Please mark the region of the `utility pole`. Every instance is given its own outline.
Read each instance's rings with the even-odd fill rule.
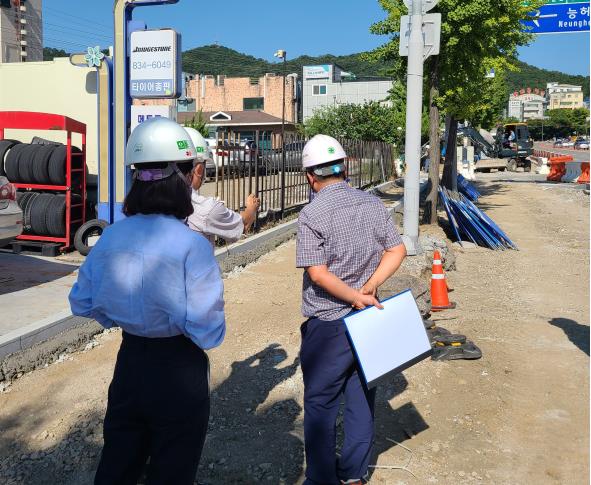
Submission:
[[[405,137],[405,162],[406,166],[404,186],[404,195],[403,240],[409,255],[415,255],[421,252],[418,238],[419,226],[419,185],[421,145],[421,126],[423,95],[423,62],[430,55],[435,55],[439,53],[439,43],[441,19],[440,14],[425,15],[425,12],[434,7],[438,0],[404,0],[410,15],[401,17],[400,46],[400,56],[408,56],[407,80],[406,132]]]
[[[404,215],[403,219],[404,241],[409,255],[414,255],[420,252],[418,237],[419,207],[419,181],[421,138],[421,121],[423,94],[423,58],[424,44],[422,30],[422,0],[412,0],[410,12],[410,33],[408,47],[407,92],[405,151],[405,161],[406,167],[404,189]]]

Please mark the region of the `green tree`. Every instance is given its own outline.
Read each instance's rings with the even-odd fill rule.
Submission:
[[[346,104],[324,107],[315,111],[313,116],[306,121],[305,126],[299,131],[308,136],[313,136],[319,133],[355,140],[373,140],[384,141],[402,147],[404,140],[406,113],[406,86],[400,82],[395,82],[386,99],[381,102],[372,101],[361,105],[353,104]],[[424,140],[428,138],[429,121],[428,112],[424,111],[422,122],[422,135]]]
[[[192,128],[199,132],[203,136],[206,138],[209,136],[209,130],[208,130],[205,118],[204,118],[202,110],[199,110],[193,117],[192,119],[184,122],[184,126]]]
[[[505,73],[515,68],[517,46],[526,45],[531,39],[531,35],[523,31],[522,22],[543,0],[530,1],[528,7],[520,0],[498,0],[491,2],[480,0],[441,0],[431,12],[440,12],[442,16],[440,55],[429,58],[425,65],[425,75],[429,91],[430,141],[430,169],[431,191],[428,197],[429,203],[425,212],[426,219],[433,224],[436,220],[436,209],[439,180],[439,165],[440,151],[439,130],[442,112],[448,117],[449,140],[446,160],[454,178],[455,128],[457,119],[475,120],[479,124],[488,124],[498,115],[502,105],[499,95],[505,88]],[[402,0],[378,0],[387,14],[387,18],[372,25],[370,31],[375,34],[391,36],[391,40],[370,53],[367,58],[376,61],[393,63],[390,74],[401,80],[406,70],[406,59],[398,56],[399,44],[400,17],[408,11]],[[492,68],[497,75],[493,78],[485,77]]]
[[[62,49],[53,48],[49,47],[44,47],[43,50],[43,60],[46,61],[50,61],[57,57],[57,58],[62,57],[69,57],[70,54],[65,51]]]
[[[568,136],[585,134],[589,132],[589,124],[588,120],[589,116],[589,110],[582,108],[578,109],[556,109],[547,111],[548,122],[547,123],[550,135],[551,136],[564,137]]]
[[[403,107],[398,104],[387,105],[372,101],[362,105],[352,104],[343,104],[335,106],[327,106],[315,111],[312,117],[307,120],[305,126],[305,134],[310,137],[320,133],[340,138],[344,138],[352,140],[376,140],[398,145],[403,141],[405,115]]]

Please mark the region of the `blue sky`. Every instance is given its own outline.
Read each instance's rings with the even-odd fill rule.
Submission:
[[[239,0],[225,0],[221,2],[194,0],[180,0],[178,4],[136,8],[133,18],[145,20],[149,27],[172,27],[182,33],[184,49],[217,43],[247,54],[273,61],[273,53],[278,49],[285,49],[289,59],[305,54],[314,56],[328,53],[338,55],[349,54],[372,49],[386,42],[387,37],[370,34],[368,29],[371,24],[386,16],[376,0],[299,0],[295,2],[280,0],[257,0],[246,2]],[[81,51],[90,45],[107,46],[112,43],[112,20],[113,0],[43,0],[45,46],[64,48],[67,52]],[[589,33],[540,35],[531,46],[521,48],[519,52],[521,60],[539,67],[574,74],[589,74]]]

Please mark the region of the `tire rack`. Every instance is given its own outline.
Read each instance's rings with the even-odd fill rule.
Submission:
[[[73,238],[75,231],[75,226],[80,226],[86,222],[86,125],[65,116],[38,112],[0,111],[0,140],[5,139],[4,129],[67,131],[66,180],[66,185],[47,185],[18,183],[12,184],[19,189],[26,189],[65,192],[66,206],[66,230],[65,237],[42,236],[21,234],[16,238],[19,240],[62,243],[61,252],[73,247]],[[77,204],[72,204],[72,174],[80,171],[82,183],[80,189],[81,202]],[[77,133],[81,135],[82,141],[81,153],[72,153],[72,133]],[[72,209],[79,209],[80,218],[73,219]],[[81,157],[81,163],[73,163],[73,157]],[[74,165],[80,168],[72,168]]]

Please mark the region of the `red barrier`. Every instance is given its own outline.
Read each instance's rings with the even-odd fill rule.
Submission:
[[[581,172],[582,172],[577,181],[577,183],[582,184],[586,184],[590,183],[590,162],[582,162],[581,165]]]
[[[553,157],[549,158],[550,173],[548,174],[547,179],[549,181],[561,181],[561,178],[565,175],[566,171],[566,161],[572,161],[572,156],[560,156],[558,157]]]

